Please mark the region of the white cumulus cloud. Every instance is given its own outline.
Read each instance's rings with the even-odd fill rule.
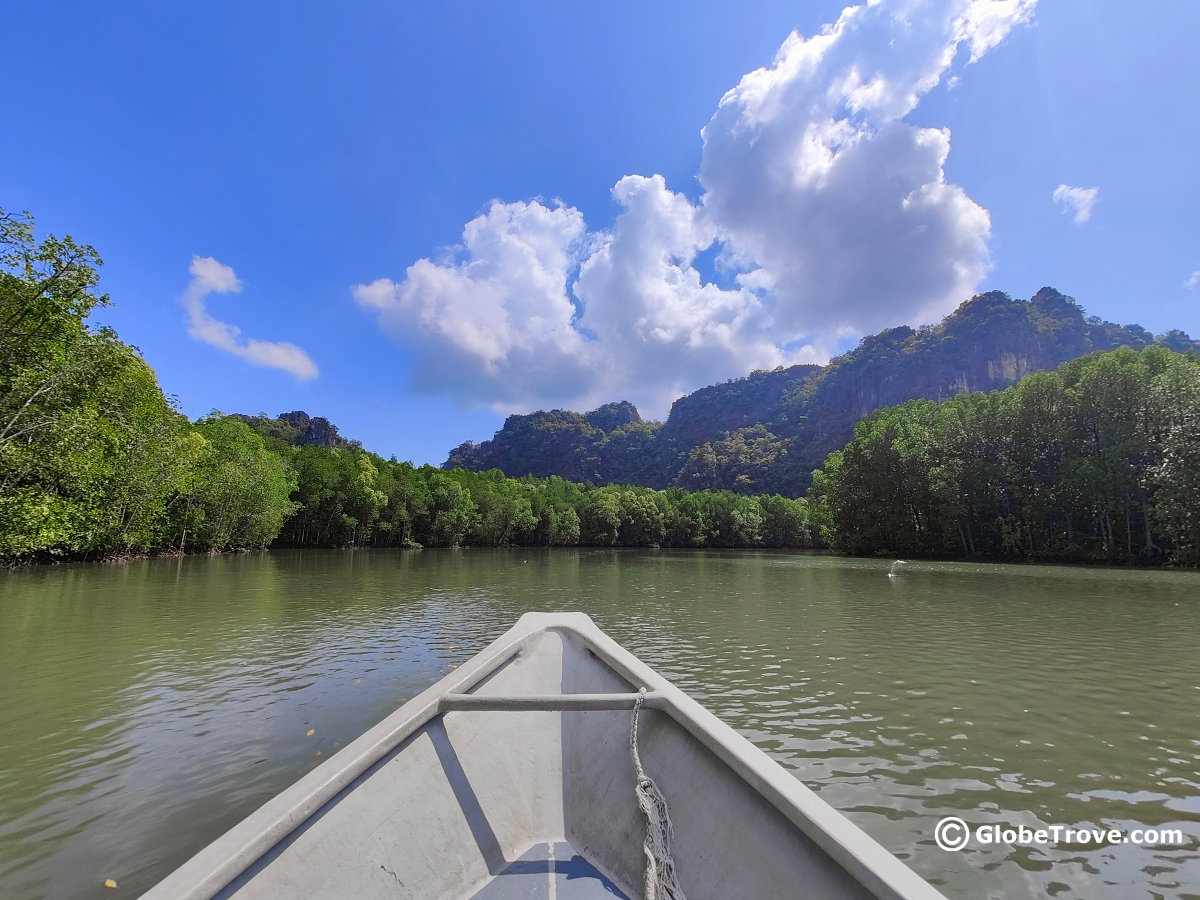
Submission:
[[[835,23],[808,39],[794,32],[783,44],[772,65],[747,74],[724,98],[705,129],[700,179],[705,189],[704,207],[734,255],[747,267],[762,267],[771,277],[778,326],[797,332],[844,330],[861,333],[900,323],[937,319],[971,294],[989,267],[990,216],[959,187],[946,181],[943,166],[951,148],[948,129],[915,127],[902,119],[944,78],[964,43],[973,62],[1032,12],[1033,3],[980,1],[969,2],[883,3],[846,8]]]
[[[237,356],[257,365],[284,370],[303,380],[318,375],[318,369],[304,350],[292,343],[242,339],[240,328],[213,318],[207,309],[206,300],[210,294],[240,293],[244,287],[232,268],[211,257],[193,256],[189,270],[192,277],[182,298],[189,320],[188,332],[191,337]]]
[[[915,126],[904,119],[931,89],[954,80],[1032,15],[1037,0],[873,0],[844,9],[836,21],[811,37],[790,34],[771,65],[748,73],[725,95],[704,130],[698,204],[671,190],[661,176],[624,176],[612,190],[620,210],[610,230],[589,231],[578,209],[536,201],[494,204],[464,229],[462,244],[445,260],[418,259],[398,282],[385,278],[353,288],[359,303],[377,313],[384,328],[416,353],[409,383],[423,393],[450,393],[466,406],[482,403],[513,412],[559,403],[579,407],[616,398],[630,398],[649,415],[661,415],[680,393],[760,367],[824,359],[837,339],[898,324],[935,320],[972,294],[989,268],[990,216],[962,188],[947,181],[944,166],[952,144],[949,129]]]
[[[576,244],[586,235],[583,217],[577,209],[534,202],[496,203],[466,225],[455,257],[438,263],[423,258],[412,264],[399,284],[385,278],[353,288],[358,303],[378,312],[382,326],[389,334],[417,349],[418,355],[409,373],[411,385],[421,393],[448,393],[466,406],[486,402],[501,408],[520,408],[587,395],[593,377],[594,347],[574,325],[575,307],[567,288],[568,275],[575,264]]]
[[[1053,199],[1063,213],[1072,217],[1074,222],[1081,224],[1089,220],[1099,192],[1097,187],[1087,188],[1075,187],[1064,184],[1060,184],[1053,193]]]
[[[1189,289],[1193,288],[1200,284],[1200,270],[1196,270],[1191,274],[1183,284],[1183,287]]]
[[[622,210],[610,233],[599,235],[582,265],[574,289],[584,309],[579,325],[594,338],[593,349],[604,362],[607,397],[627,397],[651,414],[662,415],[679,394],[712,381],[745,375],[754,367],[773,367],[789,359],[771,337],[769,315],[762,299],[748,288],[724,289],[703,280],[694,264],[697,254],[714,243],[715,229],[685,196],[669,191],[662,177],[625,176],[612,191]]]

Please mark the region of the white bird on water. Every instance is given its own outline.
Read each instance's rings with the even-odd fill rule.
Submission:
[[[900,575],[902,567],[906,566],[907,562],[903,560],[897,560],[892,564],[887,577],[896,577]]]

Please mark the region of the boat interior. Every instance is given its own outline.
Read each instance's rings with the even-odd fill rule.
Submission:
[[[636,796],[630,732],[635,702],[640,708],[637,747],[642,765],[665,799],[673,829],[670,854],[680,885],[689,898],[793,895],[799,883],[808,897],[911,896],[843,847],[847,838],[862,839],[915,885],[928,886],[759,751],[610,639],[581,613],[540,618],[529,614],[512,631],[440,684],[401,709],[217,842],[156,889],[148,896],[186,896],[189,883],[209,886],[191,895],[247,898],[306,897],[569,898],[642,897],[647,855],[642,848],[648,828]],[[815,805],[813,813],[797,811],[796,797]]]

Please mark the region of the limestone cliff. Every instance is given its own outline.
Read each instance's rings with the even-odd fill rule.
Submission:
[[[585,415],[564,410],[510,417],[491,441],[464,444],[452,452],[445,465],[480,470],[498,468],[508,475],[558,475],[576,481],[620,481],[662,487],[674,484],[691,489],[725,487],[750,493],[777,492],[795,496],[806,489],[812,470],[820,466],[827,454],[847,443],[859,418],[879,408],[919,398],[941,400],[958,393],[1003,389],[1031,372],[1048,370],[1085,353],[1158,343],[1175,350],[1200,352],[1200,344],[1178,330],[1156,337],[1138,325],[1123,326],[1088,317],[1074,300],[1047,286],[1026,302],[997,291],[974,296],[936,326],[900,326],[864,338],[856,348],[824,366],[790,366],[707,387],[676,400],[665,423],[643,423],[630,403],[609,404]]]

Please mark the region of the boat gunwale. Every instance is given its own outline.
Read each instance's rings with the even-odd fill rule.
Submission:
[[[608,636],[584,613],[524,613],[514,626],[450,674],[421,692],[212,842],[144,894],[144,898],[207,900],[220,893],[412,736],[442,713],[513,709],[631,709],[638,693],[591,695],[487,695],[486,702],[469,692],[550,630],[575,638],[633,687],[647,689],[646,705],[668,716],[722,762],[874,896],[894,900],[945,900],[940,892],[738,732]]]

